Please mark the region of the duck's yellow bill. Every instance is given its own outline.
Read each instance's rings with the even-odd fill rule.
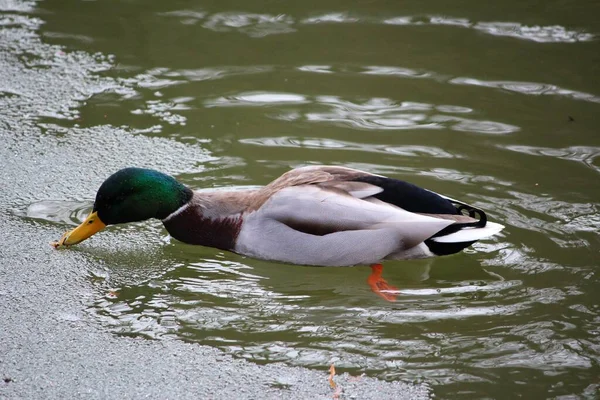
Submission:
[[[56,248],[73,245],[83,241],[105,228],[106,225],[101,221],[96,212],[92,212],[78,227],[65,233],[59,241],[53,242],[50,244]]]

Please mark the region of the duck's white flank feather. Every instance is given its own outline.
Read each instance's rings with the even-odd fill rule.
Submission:
[[[333,266],[376,263],[392,255],[398,255],[401,259],[401,253],[413,248],[454,222],[408,212],[400,208],[362,200],[346,193],[330,190],[314,185],[300,185],[285,188],[277,192],[257,210],[245,216],[244,221],[236,242],[235,252],[259,258],[276,260],[298,264]],[[293,228],[300,225],[330,232],[322,235],[312,234]],[[407,258],[423,257],[415,248],[416,254]]]

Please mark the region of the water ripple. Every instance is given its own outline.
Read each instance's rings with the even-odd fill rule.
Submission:
[[[419,129],[448,129],[465,132],[474,132],[488,134],[505,134],[520,131],[519,127],[503,123],[492,121],[470,119],[463,116],[452,116],[447,113],[457,113],[463,115],[472,112],[471,108],[449,105],[442,105],[438,106],[431,104],[406,101],[399,103],[387,98],[372,98],[363,102],[355,102],[343,99],[338,96],[317,96],[313,98],[299,94],[268,92],[247,92],[205,101],[205,107],[254,106],[265,106],[278,107],[292,105],[310,104],[326,109],[322,111],[313,111],[309,110],[303,113],[297,110],[269,114],[272,118],[288,121],[303,120],[309,122],[321,122],[359,129],[392,130]]]
[[[589,247],[588,241],[574,235],[582,233],[595,233],[600,232],[600,204],[594,203],[579,203],[556,200],[547,195],[536,195],[511,191],[507,191],[513,198],[501,198],[483,195],[478,196],[478,204],[497,215],[501,215],[503,223],[525,230],[539,232],[562,247]],[[505,257],[516,258],[515,263],[523,265],[527,264],[544,265],[554,268],[544,261],[534,260],[530,262],[526,261],[528,250],[513,250]],[[509,259],[503,259],[502,263],[507,264]],[[561,268],[557,264],[555,268]]]
[[[447,128],[455,131],[501,134],[516,132],[520,129],[515,126],[492,121],[483,121],[441,114],[437,114],[436,111],[446,112],[452,109],[445,106],[438,108],[434,105],[425,103],[407,102],[397,103],[390,99],[373,98],[362,103],[347,101],[335,96],[319,96],[314,100],[319,104],[329,108],[329,110],[320,112],[307,112],[301,117],[310,122],[322,122],[360,129],[391,130],[420,129],[442,129]],[[283,114],[274,117],[288,120],[292,120],[295,115],[300,118],[299,114]],[[460,113],[468,112],[466,108],[456,106]]]
[[[363,74],[372,75],[392,76],[396,76],[414,78],[424,78],[436,76],[433,73],[424,71],[418,71],[407,68],[390,66],[367,66]]]
[[[26,209],[23,215],[29,218],[63,224],[77,225],[84,221],[92,208],[91,202],[85,201],[61,201],[45,200],[32,203]]]
[[[416,70],[399,66],[374,65],[359,68],[357,72],[347,68],[340,70],[334,70],[332,66],[325,65],[323,66],[312,66],[300,67],[299,69],[306,72],[329,73],[356,73],[364,75],[379,76],[389,76],[403,78],[425,78],[457,85],[462,85],[477,86],[503,90],[528,95],[544,95],[561,96],[572,99],[596,103],[600,103],[600,97],[593,94],[564,88],[557,85],[545,83],[520,81],[490,80],[484,80],[471,77],[461,77],[449,78],[441,74],[432,71],[420,70]]]
[[[484,351],[474,351],[466,357],[478,360],[474,362],[474,366],[482,368],[513,368],[517,367],[551,371],[561,367],[574,368],[589,368],[593,363],[589,355],[583,354],[581,346],[575,339],[562,339],[560,334],[556,333],[556,325],[549,321],[541,321],[511,328],[507,334],[523,338],[523,343],[516,345],[506,340],[503,334],[493,333],[486,337],[482,337],[480,341],[484,346]]]
[[[319,291],[329,291],[331,284],[329,279],[301,279],[299,275],[281,291],[282,287],[241,264],[214,259],[194,263],[175,273],[171,272],[140,286],[114,289],[119,296],[101,296],[95,305],[103,321],[116,332],[165,339],[176,337],[213,345],[242,358],[266,362],[282,361],[302,366],[321,367],[334,361],[340,367],[374,371],[391,379],[402,369],[405,380],[407,370],[414,370],[414,376],[427,377],[434,382],[479,382],[486,373],[457,375],[453,366],[458,356],[462,364],[485,369],[522,367],[540,370],[563,370],[567,368],[589,368],[596,342],[567,339],[556,326],[557,322],[535,319],[526,324],[515,325],[510,321],[517,316],[530,313],[533,308],[560,304],[569,295],[578,295],[558,288],[527,287],[519,280],[507,281],[489,276],[476,282],[453,282],[442,286],[400,290],[399,307],[383,307],[351,301],[358,293],[339,294],[348,298],[335,303],[328,297],[320,297]],[[484,329],[475,339],[446,330],[448,325]],[[569,322],[560,325],[569,330]],[[353,284],[350,277],[344,286]],[[481,321],[494,320],[493,324]]]
[[[600,97],[589,93],[581,92],[562,88],[558,86],[549,84],[530,82],[500,81],[488,81],[464,77],[458,77],[450,80],[449,83],[461,85],[469,85],[493,88],[501,89],[528,95],[556,95],[563,96],[577,100],[582,100],[596,103],[600,103]]]
[[[161,89],[176,85],[183,83],[183,81],[171,79],[165,77],[169,71],[167,68],[154,68],[137,75],[131,78],[122,78],[118,81],[125,85],[135,87],[150,89],[154,90]]]
[[[535,212],[541,215],[553,217],[558,221],[554,223],[535,224],[541,228],[558,233],[562,233],[566,232],[571,233],[579,231],[582,232],[600,232],[600,204],[586,203],[567,202],[554,199],[548,196],[528,194],[510,191],[508,193],[514,196],[517,201],[518,207],[526,210]],[[528,223],[534,223],[534,218],[530,218]]]
[[[157,15],[167,17],[174,17],[179,18],[181,23],[185,25],[193,25],[203,19],[207,14],[206,12],[191,10],[178,10],[174,11],[157,13]]]
[[[238,31],[252,37],[258,38],[275,34],[291,33],[297,30],[291,26],[295,21],[289,16],[283,14],[277,15],[245,13],[226,12],[210,15],[203,24],[203,27],[217,32]]]
[[[347,13],[334,12],[328,13],[317,16],[306,18],[300,22],[306,24],[331,23],[350,23],[359,22],[362,18],[354,17],[350,17]]]
[[[436,115],[431,118],[432,121],[437,122],[455,122],[450,125],[450,129],[458,131],[491,134],[506,134],[516,132],[520,130],[520,128],[516,126],[499,122],[482,120],[475,120],[459,117],[440,115]]]
[[[298,70],[307,72],[318,73],[325,73],[329,74],[334,72],[332,71],[331,70],[331,66],[325,65],[306,65],[298,67]]]
[[[204,106],[209,107],[242,106],[259,106],[270,105],[293,104],[302,104],[310,101],[304,96],[299,94],[268,92],[258,92],[247,92],[225,97],[225,96],[215,99],[206,101]]]
[[[238,66],[225,66],[223,67],[219,67],[194,69],[176,70],[170,71],[165,75],[175,77],[184,77],[190,81],[200,81],[221,79],[233,76],[255,74],[268,72],[273,70],[273,67],[263,66],[240,67]]]
[[[558,25],[548,26],[528,26],[513,22],[490,22],[484,23],[480,22],[472,26],[476,29],[496,36],[505,36],[545,43],[554,42],[566,43],[591,41],[596,39],[595,35],[579,31],[568,30],[564,27]]]
[[[543,43],[567,43],[591,41],[596,39],[596,35],[580,31],[570,30],[558,25],[548,26],[529,26],[521,24],[517,22],[473,22],[463,18],[456,18],[441,16],[414,17],[410,16],[400,16],[386,19],[382,23],[393,25],[443,25],[474,29],[491,35],[513,37],[518,39],[527,40]]]
[[[596,161],[600,156],[600,147],[588,146],[572,146],[564,148],[554,148],[518,145],[509,145],[504,147],[509,150],[525,154],[537,156],[543,156],[552,157],[565,160],[580,162],[598,172],[600,172],[600,166]]]
[[[305,148],[315,149],[342,150],[361,151],[377,153],[388,153],[405,156],[427,156],[439,158],[452,158],[459,157],[440,148],[428,146],[416,145],[409,145],[399,146],[370,144],[322,138],[273,137],[265,137],[263,138],[248,138],[239,140],[240,143],[269,147],[282,147]]]
[[[403,78],[430,79],[440,82],[445,82],[455,85],[476,86],[494,89],[498,89],[520,94],[538,96],[542,95],[559,96],[575,100],[596,103],[600,103],[600,97],[593,94],[564,88],[554,84],[522,81],[484,80],[473,77],[459,77],[449,78],[437,72],[412,69],[400,66],[382,65],[372,65],[356,67],[344,65],[300,65],[291,69],[308,73],[325,74],[375,76]],[[273,65],[255,65],[253,66],[221,66],[193,69],[174,70],[166,68],[156,68],[146,71],[131,78],[122,78],[118,80],[124,87],[104,89],[103,92],[114,91],[125,99],[140,96],[133,88],[144,88],[154,90],[162,89],[181,84],[187,81],[209,81],[239,76],[266,73],[277,71],[289,71],[290,67]],[[236,96],[270,95],[275,93],[256,91],[224,97],[218,101],[219,105],[236,105]],[[436,107],[441,112],[458,113],[468,113],[474,111],[469,108],[456,105],[440,105]],[[336,103],[341,101],[332,96],[319,96],[315,101],[330,102]],[[372,99],[371,101],[392,101],[387,99]],[[205,104],[211,107],[211,99]],[[244,100],[237,104],[242,105]]]
[[[492,279],[475,284],[471,282],[458,282],[451,286],[434,289],[401,290],[403,307],[396,309],[346,304],[329,304],[323,300],[313,301],[321,285],[323,290],[329,287],[328,280],[319,283],[312,280],[296,284],[314,286],[311,292],[293,290],[293,286],[284,293],[273,287],[265,278],[253,273],[251,268],[236,263],[213,260],[208,260],[188,267],[177,276],[170,273],[160,279],[144,285],[143,297],[138,289],[125,287],[118,289],[118,297],[104,296],[97,300],[96,305],[105,322],[121,333],[134,333],[157,338],[174,335],[215,345],[241,357],[267,361],[279,360],[307,366],[325,366],[334,357],[341,360],[339,365],[384,370],[388,362],[405,363],[419,353],[432,351],[428,342],[414,347],[415,338],[384,334],[382,329],[388,329],[400,323],[440,323],[445,320],[466,321],[484,316],[497,318],[514,314],[524,305],[495,305],[494,293],[518,291],[523,283],[516,281],[500,281]],[[457,299],[471,299],[472,304],[456,304]],[[234,312],[240,306],[244,306],[245,313]],[[347,321],[355,321],[350,330]]]
[[[297,31],[291,26],[295,23],[292,17],[282,14],[278,15],[236,12],[225,12],[210,14],[202,11],[186,10],[178,10],[174,11],[158,13],[159,16],[178,18],[183,25],[194,25],[202,21],[202,27],[217,32],[225,32],[236,31],[255,38],[261,38],[269,35],[289,33]]]
[[[223,12],[210,15],[202,11],[186,10],[178,10],[168,12],[158,13],[159,16],[179,18],[180,22],[185,25],[194,25],[201,21],[204,28],[219,32],[237,31],[252,37],[258,38],[270,35],[295,32],[298,25],[366,23],[405,26],[437,25],[466,28],[496,36],[510,37],[542,43],[572,43],[596,40],[596,35],[579,30],[571,30],[559,25],[553,25],[541,26],[537,25],[529,26],[518,22],[502,21],[471,21],[465,18],[434,15],[424,16],[398,16],[381,18],[365,15],[361,16],[340,12],[329,12],[298,20],[289,15],[282,14],[278,15],[237,12]]]

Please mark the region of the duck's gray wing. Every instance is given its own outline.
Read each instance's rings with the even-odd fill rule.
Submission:
[[[348,265],[376,263],[391,254],[412,248],[446,227],[454,221],[411,213],[395,206],[379,202],[371,202],[372,196],[382,190],[375,186],[359,182],[328,182],[323,185],[317,184],[292,186],[277,191],[257,210],[244,216],[244,222],[236,242],[235,252],[255,257],[298,264],[321,265]]]

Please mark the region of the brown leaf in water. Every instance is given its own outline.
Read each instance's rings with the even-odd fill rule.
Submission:
[[[334,364],[331,364],[329,371],[330,374],[328,380],[330,385],[332,389],[335,389],[337,386],[333,379],[336,373],[335,369]]]

